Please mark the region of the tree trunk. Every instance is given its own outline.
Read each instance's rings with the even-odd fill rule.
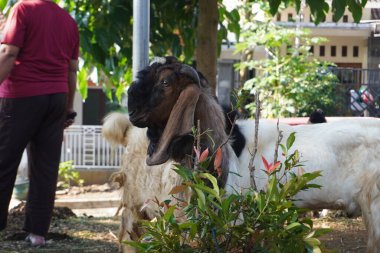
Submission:
[[[197,69],[203,74],[204,74],[213,89],[215,94],[216,88],[217,62],[217,45],[218,11],[217,0],[199,0],[199,12],[197,32],[197,40],[196,53]]]

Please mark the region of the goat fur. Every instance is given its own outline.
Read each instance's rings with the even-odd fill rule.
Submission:
[[[296,139],[291,151],[298,150],[301,155],[301,162],[306,173],[318,170],[322,171],[322,176],[315,179],[313,183],[321,185],[322,189],[310,189],[300,192],[296,197],[298,206],[313,209],[343,209],[350,215],[354,216],[359,215],[361,210],[368,233],[368,246],[367,252],[373,253],[380,252],[380,135],[380,119],[362,119],[358,118],[338,121],[321,124],[292,126],[281,124],[279,127],[285,141],[291,132],[296,132]],[[259,190],[265,188],[266,177],[261,159],[261,155],[269,159],[273,159],[277,133],[277,126],[273,121],[261,120],[259,124],[258,150],[254,163],[256,168],[255,173],[256,184]],[[254,120],[238,121],[239,128],[247,139],[247,145],[239,158],[240,164],[241,188],[250,187],[248,164],[254,145],[253,135],[255,126]]]
[[[102,136],[109,142],[114,145],[122,145],[126,147],[120,171],[112,176],[122,187],[122,198],[121,202],[122,212],[118,238],[120,242],[135,240],[141,235],[138,227],[141,220],[150,220],[158,216],[158,207],[154,201],[158,199],[159,203],[172,197],[168,194],[173,187],[181,183],[181,178],[172,169],[173,162],[167,162],[163,164],[155,166],[148,166],[145,162],[147,155],[148,140],[146,136],[146,129],[139,128],[132,126],[127,116],[121,113],[112,113],[104,119],[102,130]],[[123,244],[122,247],[123,252],[136,252],[133,248]]]

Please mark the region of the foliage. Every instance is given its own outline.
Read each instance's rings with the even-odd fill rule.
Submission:
[[[342,17],[346,8],[352,13],[355,22],[359,23],[362,15],[362,9],[366,6],[367,0],[331,0],[331,6],[329,5],[329,1],[321,0],[268,0],[270,7],[270,12],[272,15],[276,14],[281,3],[284,3],[288,5],[293,5],[296,7],[296,11],[299,12],[303,3],[310,7],[311,13],[313,17],[314,23],[318,24],[324,20],[326,16],[330,9],[333,13],[333,21],[336,22]]]
[[[320,38],[313,38],[309,37],[309,31],[305,29],[290,29],[279,26],[272,22],[268,17],[265,22],[257,21],[253,21],[248,24],[242,35],[244,41],[236,45],[237,51],[245,53],[251,52],[260,47],[265,49],[268,56],[266,59],[259,60],[249,59],[237,65],[241,68],[256,69],[256,77],[245,82],[242,93],[246,96],[241,99],[246,99],[251,96],[259,90],[263,109],[262,116],[272,118],[281,117],[304,116],[309,114],[317,108],[321,108],[328,114],[336,109],[334,108],[336,76],[328,68],[334,64],[319,61],[311,56],[310,48],[317,45],[326,39]],[[255,104],[250,100],[245,108],[252,112],[255,110]],[[244,105],[247,102],[241,101]]]
[[[125,90],[132,78],[131,66],[132,62],[132,34],[133,14],[132,5],[133,1],[113,0],[54,0],[70,12],[75,18],[78,24],[81,38],[81,54],[83,61],[78,77],[79,81],[78,89],[84,100],[87,96],[87,83],[90,76],[95,76],[93,81],[98,85],[102,86],[109,99],[112,100],[112,93],[116,94],[116,98],[120,101]],[[196,37],[196,32],[198,12],[198,0],[182,0],[178,1],[168,0],[150,0],[150,6],[151,14],[150,19],[151,31],[150,35],[151,55],[174,55],[187,62],[192,61],[197,42]],[[239,12],[235,9],[229,11],[224,6],[222,0],[218,0],[219,21],[218,42],[217,48],[219,53],[222,41],[227,41],[227,31],[235,33],[238,39],[240,35]],[[367,0],[333,0],[331,10],[334,14],[334,20],[340,20],[347,6],[357,23],[359,22]],[[310,7],[315,23],[321,23],[330,7],[327,0],[306,0],[306,4]],[[276,14],[281,3],[294,4],[299,11],[303,0],[269,0],[271,15]],[[0,0],[0,8],[4,13],[8,12],[10,6],[14,4],[17,0]],[[257,2],[252,0],[246,2]]]
[[[75,168],[73,165],[73,161],[69,161],[61,162],[59,165],[59,172],[58,176],[61,187],[65,188],[69,188],[73,185],[77,185],[82,186],[84,182],[84,180],[80,178],[79,173]]]
[[[126,88],[132,80],[132,48],[133,14],[133,1],[115,0],[54,0],[69,11],[76,20],[79,28],[80,36],[81,56],[84,61],[78,76],[79,82],[78,88],[84,100],[87,96],[87,82],[90,76],[95,77],[92,81],[101,86],[106,93],[108,98],[112,101],[112,92],[114,92],[119,102]],[[150,0],[150,45],[151,55],[173,55],[186,62],[192,62],[196,44],[196,32],[198,12],[198,0],[183,0],[179,1],[165,0]],[[239,21],[239,15],[236,9],[230,11],[226,9],[221,0],[218,0],[218,5],[220,24],[217,47],[220,48],[222,41],[227,39],[227,29],[239,35],[240,30]]]
[[[284,155],[284,163],[276,162],[275,165],[264,162],[268,179],[266,188],[260,191],[249,189],[244,193],[226,195],[224,190],[219,188],[215,177],[203,170],[212,158],[204,158],[205,151],[199,156],[206,160],[200,159],[200,170],[192,171],[185,167],[177,165],[175,170],[183,179],[182,185],[173,188],[171,194],[181,194],[192,193],[189,201],[178,199],[179,204],[174,204],[169,201],[157,204],[165,207],[166,211],[162,210],[161,216],[151,221],[142,222],[145,233],[138,242],[124,242],[143,252],[293,252],[320,252],[320,243],[317,237],[329,231],[324,229],[314,230],[312,220],[299,216],[306,211],[294,205],[295,196],[299,191],[320,187],[309,182],[321,175],[319,171],[308,173],[294,173],[297,168],[301,171],[298,151],[288,153],[295,139],[293,133],[284,144],[280,145]]]

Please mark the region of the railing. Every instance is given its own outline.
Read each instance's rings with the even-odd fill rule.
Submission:
[[[124,147],[119,146],[114,148],[101,136],[101,126],[85,126],[73,125],[66,129],[64,133],[64,137],[61,154],[61,161],[67,161],[72,160],[76,169],[89,169],[93,170],[100,169],[119,169],[124,151]]]

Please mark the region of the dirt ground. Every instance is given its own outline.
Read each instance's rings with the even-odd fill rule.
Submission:
[[[330,217],[328,218],[313,219],[314,227],[331,228],[333,231],[319,238],[324,244],[325,248],[332,251],[327,252],[352,253],[366,253],[367,233],[363,223],[362,218],[343,218],[345,217],[335,218]]]
[[[116,216],[98,217],[94,217],[90,215],[83,215],[77,216],[71,209],[62,207],[55,208],[50,231],[47,237],[47,245],[43,247],[39,248],[30,247],[24,240],[26,234],[21,230],[24,217],[24,203],[10,210],[7,229],[0,231],[0,253],[13,253],[17,252],[28,253],[94,253],[109,253],[118,252],[118,245],[117,236],[119,227],[120,217]],[[325,235],[320,239],[324,245],[324,252],[353,253],[364,253],[366,249],[366,243],[367,239],[366,232],[361,218],[356,218],[352,219],[339,217],[340,218],[329,218],[313,219],[315,227],[331,228],[333,231]],[[93,195],[95,191],[104,192],[115,190],[104,187],[99,187],[83,189],[73,189],[77,191],[74,195],[79,197],[90,191]],[[65,194],[74,194],[71,190]]]
[[[46,246],[39,248],[30,246],[24,240],[27,234],[21,230],[24,217],[24,202],[10,211],[7,228],[0,232],[0,253],[20,252],[25,253],[37,253],[41,252],[48,253],[93,253],[118,252],[118,243],[116,237],[119,225],[119,217],[102,217],[82,216],[78,217],[73,213],[71,209],[63,207],[55,208],[50,230],[46,238],[47,242]]]

